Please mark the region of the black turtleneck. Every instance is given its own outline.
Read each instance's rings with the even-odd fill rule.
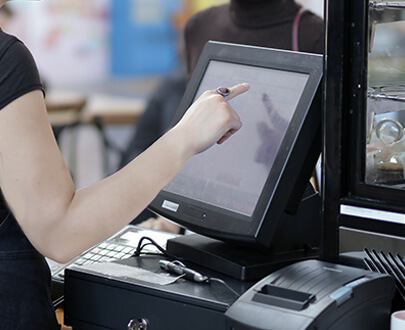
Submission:
[[[250,0],[235,0],[230,3],[229,7],[230,17],[233,23],[241,27],[250,28],[262,28],[279,25],[292,20],[300,7],[290,0],[256,0],[258,1]]]
[[[185,30],[185,38],[187,65],[189,73],[193,71],[199,56],[206,42],[211,40],[291,50],[292,46],[292,29],[294,18],[301,7],[292,0],[231,0],[229,4],[209,8],[196,14],[187,22]],[[301,17],[299,25],[299,50],[304,52],[323,53],[323,20],[307,10]]]

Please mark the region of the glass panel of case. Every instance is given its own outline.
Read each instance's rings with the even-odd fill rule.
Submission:
[[[387,186],[392,188],[405,189],[405,136],[404,132],[405,122],[405,0],[401,1],[369,1],[369,42],[368,65],[367,114],[365,180],[367,184]]]

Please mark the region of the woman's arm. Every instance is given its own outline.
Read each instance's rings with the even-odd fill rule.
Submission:
[[[190,108],[179,123],[143,153],[121,170],[95,184],[76,191],[71,176],[57,145],[48,120],[42,92],[35,91],[18,98],[0,111],[0,185],[6,200],[14,215],[32,244],[43,254],[59,262],[66,262],[78,254],[112,235],[138,215],[181,168],[186,161],[195,154],[203,151],[216,142],[220,143],[241,126],[239,117],[223,97],[212,91],[205,92]],[[245,83],[231,88],[231,98],[247,90],[249,86]]]

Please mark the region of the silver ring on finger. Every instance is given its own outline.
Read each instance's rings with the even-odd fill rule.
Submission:
[[[230,90],[226,87],[222,87],[222,86],[217,88],[216,87],[215,92],[218,94],[224,97],[225,98],[230,95]]]

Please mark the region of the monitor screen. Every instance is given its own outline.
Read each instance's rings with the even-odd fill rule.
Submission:
[[[229,101],[241,118],[243,127],[224,143],[213,147],[189,160],[178,174],[158,195],[150,205],[150,209],[199,234],[216,239],[266,247],[270,247],[284,220],[285,213],[292,196],[301,189],[300,199],[320,152],[320,122],[321,112],[319,103],[314,104],[314,99],[319,100],[319,89],[323,68],[323,57],[319,55],[217,42],[208,42],[202,53],[188,85],[175,119],[175,124],[196,98],[205,90],[245,82],[250,84],[250,90]],[[302,221],[293,227],[300,231]]]
[[[215,145],[207,151],[192,158],[181,171],[164,189],[165,191],[250,217],[253,214],[290,122],[308,80],[309,75],[305,73],[284,71],[270,68],[250,66],[234,63],[211,60],[208,65],[194,99],[200,96],[205,90],[224,85],[229,86],[242,82],[247,82],[251,84],[251,90],[228,102],[234,107],[241,119],[243,126],[241,130],[225,143],[220,145]]]

